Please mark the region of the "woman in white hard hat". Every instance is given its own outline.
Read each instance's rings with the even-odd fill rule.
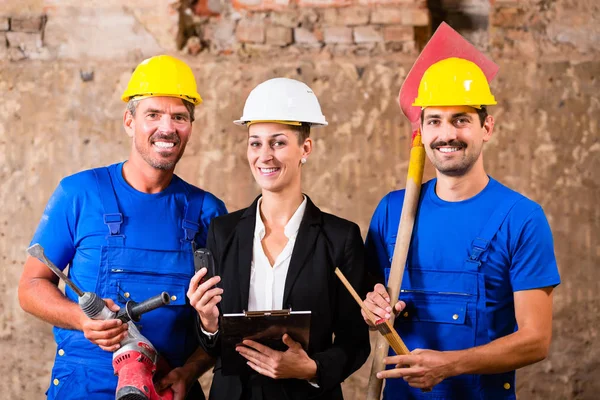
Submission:
[[[248,163],[262,193],[249,207],[215,220],[209,229],[208,246],[215,256],[217,276],[198,284],[206,272],[204,268],[191,280],[188,295],[199,316],[201,332],[199,336],[202,347],[217,358],[210,399],[343,399],[340,383],[364,363],[370,352],[368,332],[363,323],[359,308],[333,272],[338,266],[354,287],[361,291],[365,272],[362,240],[358,226],[354,223],[320,211],[301,190],[302,167],[309,159],[313,145],[309,128],[327,125],[316,96],[306,84],[292,79],[276,78],[262,83],[251,92],[246,102],[242,118],[234,123],[248,127]],[[308,347],[306,351],[286,334],[282,338],[286,351],[278,351],[247,339],[235,349],[247,360],[246,370],[236,375],[223,375],[220,353],[219,315],[246,311],[287,309],[311,311],[311,327]]]

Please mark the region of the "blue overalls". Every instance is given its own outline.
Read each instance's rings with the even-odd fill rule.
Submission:
[[[165,291],[170,294],[170,304],[143,315],[137,326],[142,334],[148,339],[172,368],[181,366],[198,347],[194,332],[194,309],[186,303],[186,293],[189,282],[194,273],[193,256],[194,239],[200,230],[200,217],[205,192],[187,193],[187,202],[181,235],[181,248],[177,251],[159,251],[141,248],[130,248],[125,245],[127,241],[121,230],[121,225],[127,223],[127,217],[120,212],[108,168],[94,169],[104,211],[103,220],[110,232],[106,237],[106,244],[102,247],[97,276],[86,276],[85,267],[69,275],[84,288],[95,287],[95,291],[100,297],[112,299],[122,307],[128,299],[139,302]],[[113,374],[112,353],[103,350],[86,339],[81,331],[63,330],[66,334],[58,345],[50,387],[47,393],[48,399],[68,399],[105,400],[114,399],[117,379]],[[71,289],[67,287],[66,296],[77,302],[77,297]]]
[[[509,212],[522,196],[514,193],[505,197],[491,216],[478,236],[471,243],[470,256],[459,265],[443,265],[436,269],[425,269],[418,265],[407,265],[403,278],[400,299],[406,302],[406,307],[396,319],[395,327],[411,352],[417,348],[444,351],[461,350],[490,343],[486,307],[486,297],[485,276],[481,270],[487,258],[486,252],[490,243],[502,225]],[[445,379],[428,393],[411,387],[402,379],[388,379],[385,384],[384,399],[425,399],[446,400],[450,399],[471,400],[508,400],[515,399],[515,372],[489,375],[462,375]],[[396,232],[389,232],[394,236],[386,239],[388,255],[393,254]],[[386,283],[389,276],[389,268],[386,268]]]

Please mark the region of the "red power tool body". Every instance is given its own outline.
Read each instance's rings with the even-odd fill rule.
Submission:
[[[150,345],[148,341],[139,341],[135,342],[131,342],[123,346],[113,354],[113,360],[112,364],[115,373],[118,377],[118,385],[116,391],[116,400],[172,400],[174,397],[173,391],[169,388],[158,394],[154,386],[153,378],[157,370],[158,363],[158,355],[154,347]]]
[[[112,364],[115,373],[118,377],[118,383],[116,391],[116,400],[171,400],[175,397],[170,387],[158,394],[155,388],[153,379],[158,369],[162,372],[170,370],[165,360],[159,357],[158,353],[147,338],[142,335],[133,323],[139,321],[142,314],[170,302],[169,293],[163,292],[161,294],[139,303],[129,300],[115,317],[129,324],[128,335],[120,344],[120,348],[114,352]]]

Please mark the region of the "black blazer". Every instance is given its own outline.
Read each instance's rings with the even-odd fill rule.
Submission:
[[[299,399],[343,399],[340,383],[360,367],[366,360],[370,352],[368,328],[362,319],[359,307],[333,272],[338,266],[362,297],[366,294],[364,258],[364,247],[358,226],[354,223],[320,211],[307,196],[307,204],[292,254],[284,288],[283,307],[298,310],[310,310],[312,314],[308,355],[317,362],[317,376],[319,388],[312,387],[307,381],[294,379],[276,380],[251,372],[246,376],[225,376],[221,374],[220,343],[218,335],[210,341],[204,334],[199,334],[200,345],[210,354],[217,357],[209,399],[219,400],[258,399],[272,400]],[[257,203],[258,197],[249,208],[213,219],[209,229],[207,245],[214,255],[217,273],[222,279],[220,285],[224,290],[220,308],[221,313],[239,313],[247,309]]]

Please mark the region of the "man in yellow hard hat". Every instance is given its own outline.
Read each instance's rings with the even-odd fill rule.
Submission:
[[[183,154],[191,134],[195,106],[201,103],[192,71],[184,62],[163,54],[146,60],[137,66],[122,97],[127,104],[123,119],[124,130],[132,138],[130,154],[127,161],[78,173],[63,179],[49,201],[32,241],[41,244],[49,260],[61,269],[69,265],[69,278],[84,291],[93,292],[105,299],[107,306],[114,312],[128,300],[141,301],[165,291],[170,294],[170,304],[144,315],[138,328],[174,369],[160,383],[161,387],[171,385],[177,399],[183,399],[188,391],[195,400],[204,398],[196,378],[210,366],[209,356],[196,349],[194,311],[186,302],[185,290],[194,273],[193,248],[205,246],[209,223],[216,216],[226,213],[224,203],[213,195],[186,182],[174,174],[174,168]],[[77,296],[69,287],[63,295],[57,287],[57,279],[50,270],[36,258],[28,257],[19,285],[19,297],[22,309],[54,325],[57,352],[48,393],[48,399],[114,399],[118,379],[113,375],[112,354],[127,335],[127,325],[116,319],[90,320],[77,305]]]
[[[483,147],[491,139],[494,129],[494,118],[488,114],[487,106],[496,104],[485,76],[477,65],[465,59],[448,58],[431,65],[423,75],[414,105],[421,107],[421,134],[426,153],[436,170],[436,178],[423,185],[399,301],[395,310],[391,309],[385,286],[377,283],[364,302],[379,318],[389,318],[393,310],[397,315],[395,326],[412,354],[387,357],[386,363],[397,367],[378,373],[379,379],[387,378],[384,399],[515,399],[515,369],[540,361],[547,356],[552,330],[552,290],[560,282],[550,228],[541,206],[486,175],[483,161]],[[373,216],[366,241],[367,257],[371,271],[387,282],[405,191],[390,192],[382,199]],[[432,388],[429,393],[420,390]]]

